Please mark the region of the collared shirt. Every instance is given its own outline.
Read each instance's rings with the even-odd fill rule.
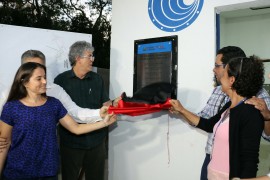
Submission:
[[[206,105],[202,110],[202,111],[198,113],[198,116],[208,119],[213,116],[216,115],[219,110],[230,100],[228,96],[221,90],[221,86],[217,86],[213,91]],[[263,89],[258,92],[257,97],[260,98],[264,99],[265,102],[269,110],[270,108],[270,97],[266,90],[264,89]],[[207,143],[205,149],[205,150],[207,154],[211,154],[212,150],[213,134],[214,133],[209,133],[208,136]],[[270,141],[270,136],[267,136],[263,131],[262,136],[262,137],[268,141]]]
[[[96,73],[91,71],[87,73],[83,79],[78,78],[73,71],[74,70],[70,70],[60,74],[55,78],[54,82],[62,87],[67,93],[74,102],[81,107],[86,108],[96,109],[101,107],[103,103],[109,100],[107,93],[106,93],[102,77]],[[106,133],[107,128],[105,128],[82,135],[78,136],[71,133],[64,128],[60,126],[59,131],[60,139],[60,143],[65,146],[71,148],[89,149],[98,145],[105,139]]]

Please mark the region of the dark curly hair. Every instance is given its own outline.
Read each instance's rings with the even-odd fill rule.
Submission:
[[[228,67],[228,73],[229,77],[234,76],[236,80],[235,81],[232,86],[232,89],[236,90],[237,94],[243,97],[247,97],[248,98],[256,95],[262,88],[264,81],[264,67],[262,62],[258,57],[254,56],[249,56],[251,57],[243,58],[234,58],[232,59],[227,63]]]

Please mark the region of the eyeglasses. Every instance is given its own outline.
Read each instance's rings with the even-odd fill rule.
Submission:
[[[95,57],[95,56],[91,54],[92,55],[86,56],[81,56],[81,58],[85,58],[93,61]]]
[[[214,67],[215,65],[215,68],[218,68],[222,66],[224,69],[226,65],[222,63],[223,64],[219,64],[215,63]]]

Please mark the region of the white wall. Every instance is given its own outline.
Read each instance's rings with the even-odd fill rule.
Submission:
[[[84,40],[90,42],[92,41],[92,35],[88,34],[77,33],[34,28],[23,27],[19,26],[15,26],[0,24],[0,59],[1,63],[0,70],[0,83],[7,88],[9,88],[12,82],[16,72],[21,63],[20,59],[23,52],[30,49],[41,50],[46,56],[47,74],[49,81],[53,81],[54,77],[60,73],[69,69],[70,67],[68,59],[68,55],[69,47],[75,42],[80,40]]]
[[[149,2],[145,0],[119,0],[113,1],[112,26],[110,81],[110,97],[114,98],[125,92],[132,97],[133,81],[133,58],[134,54],[133,49],[134,40],[146,38],[174,35],[178,35],[178,98],[186,108],[194,112],[198,112],[205,104],[213,88],[212,83],[213,74],[212,71],[215,55],[215,7],[223,8],[228,5],[240,3],[242,7],[248,2],[253,3],[256,1],[246,0],[217,0],[213,1],[205,0],[202,11],[196,21],[187,28],[181,31],[173,33],[164,32],[156,28],[149,19],[147,7]],[[109,180],[144,180],[149,179],[162,180],[167,179],[171,180],[182,179],[199,179],[200,169],[205,155],[204,150],[206,142],[206,133],[191,127],[181,119],[170,116],[164,112],[142,116],[132,117],[126,116],[122,116],[116,127],[111,129],[109,140]]]
[[[221,47],[229,45],[235,45],[241,47],[246,53],[249,56],[254,54],[259,56],[262,58],[270,58],[270,53],[269,49],[270,43],[270,35],[269,31],[270,27],[270,9],[268,14],[257,15],[241,17],[233,18],[222,18],[221,21]],[[221,15],[222,17],[222,12]]]

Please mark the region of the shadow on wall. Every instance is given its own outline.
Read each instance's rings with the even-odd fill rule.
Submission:
[[[109,84],[110,74],[110,70],[108,69],[101,68],[97,68],[97,75],[98,73],[101,77],[102,75],[103,81],[104,79],[104,83],[105,89],[107,94],[109,95]]]

